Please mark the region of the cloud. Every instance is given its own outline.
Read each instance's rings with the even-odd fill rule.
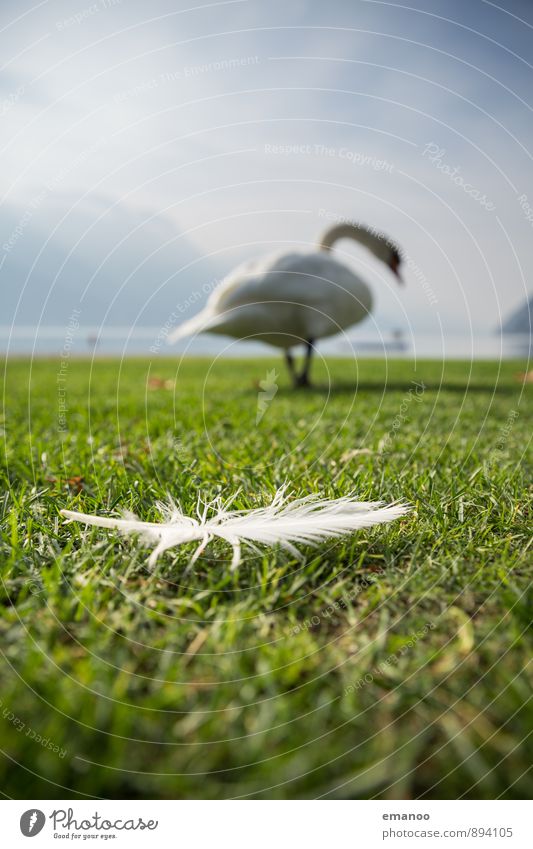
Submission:
[[[528,100],[526,57],[529,29],[510,13],[528,18],[529,6],[515,2],[505,12],[483,2],[437,5],[427,1],[416,11],[385,3],[260,3],[256,0],[185,10],[162,0],[153,4],[99,0],[76,7],[64,2],[34,8],[4,3],[2,10],[7,67],[0,95],[10,122],[3,158],[7,181],[2,224],[7,238],[44,190],[45,194],[3,266],[9,280],[11,315],[24,287],[15,320],[25,325],[41,319],[55,325],[65,320],[69,304],[85,297],[85,323],[108,322],[162,324],[177,298],[230,270],[236,261],[272,250],[312,247],[323,224],[320,209],[375,225],[396,239],[417,265],[418,277],[409,269],[399,314],[394,289],[365,253],[348,244],[339,246],[347,262],[358,264],[378,294],[378,321],[422,327],[489,328],[526,296],[524,272],[533,259],[531,232],[519,201],[530,162],[531,111],[520,100]],[[465,189],[464,184],[490,198],[496,209],[491,214]],[[423,154],[429,142],[442,148],[442,169]],[[438,310],[429,302],[420,282],[422,272],[438,296]]]

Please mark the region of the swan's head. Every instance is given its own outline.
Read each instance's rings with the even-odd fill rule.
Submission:
[[[397,245],[385,235],[375,230],[361,226],[357,237],[354,233],[354,238],[358,238],[374,255],[378,259],[388,266],[396,277],[398,282],[403,285],[404,282],[400,273],[400,268],[402,261],[401,253]]]
[[[386,261],[388,266],[397,278],[398,282],[402,285],[404,285],[404,281],[400,273],[400,268],[402,260],[401,255],[399,249],[395,245],[391,245],[390,248],[389,255]]]

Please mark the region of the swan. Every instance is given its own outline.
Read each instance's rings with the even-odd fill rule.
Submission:
[[[338,240],[348,238],[356,240],[390,268],[399,282],[403,282],[399,272],[401,257],[398,247],[384,235],[360,224],[344,222],[330,227],[319,240],[318,250],[277,254],[244,262],[226,277],[211,294],[205,307],[200,313],[175,329],[168,337],[169,343],[199,333],[215,333],[239,339],[254,338],[284,350],[287,367],[295,387],[310,387],[309,372],[316,340],[333,335],[363,320],[372,309],[372,295],[368,286],[349,266],[332,256],[331,249]],[[292,348],[303,344],[306,348],[302,370],[297,373]]]

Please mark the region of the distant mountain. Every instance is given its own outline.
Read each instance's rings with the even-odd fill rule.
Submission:
[[[23,325],[66,326],[74,309],[79,311],[78,323],[85,326],[142,325],[160,326],[173,314],[175,324],[200,310],[217,275],[211,262],[200,255],[196,249],[168,218],[113,204],[106,198],[94,197],[82,209],[74,207],[62,222],[63,208],[51,204],[45,211],[44,206],[25,220],[24,213],[11,207],[0,212],[0,260],[2,295],[1,325]]]
[[[513,334],[531,334],[533,326],[533,296],[507,319],[501,324],[501,332]]]

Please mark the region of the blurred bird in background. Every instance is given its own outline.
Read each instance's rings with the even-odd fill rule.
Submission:
[[[283,253],[245,262],[228,275],[211,295],[204,309],[197,316],[178,327],[168,338],[169,343],[200,333],[214,333],[241,339],[253,338],[284,350],[288,370],[295,387],[310,387],[310,368],[315,342],[319,339],[334,335],[365,319],[372,309],[373,301],[370,288],[350,267],[333,256],[330,250],[339,239],[348,238],[355,240],[364,246],[378,259],[387,265],[401,284],[400,272],[401,256],[398,247],[386,237],[372,229],[355,223],[339,223],[324,232],[316,251]],[[300,371],[296,369],[293,347],[305,345],[304,363]]]

